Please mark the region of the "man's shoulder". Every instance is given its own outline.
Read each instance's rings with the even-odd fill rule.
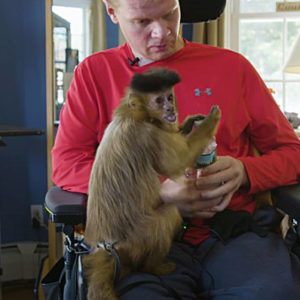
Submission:
[[[240,57],[241,56],[240,53],[236,52],[232,50],[216,46],[208,45],[209,44],[204,44],[197,42],[189,41],[186,46],[186,51],[197,52],[197,53],[213,55],[215,54],[218,55],[222,54],[224,55],[236,57]],[[200,52],[198,51],[201,50]]]
[[[128,58],[127,50],[125,45],[121,45],[121,46],[104,50],[97,52],[91,54],[84,59],[77,67],[77,72],[80,72],[84,74],[89,73],[93,73],[97,76],[101,76],[110,70],[116,70],[114,69],[120,70],[127,67],[126,62],[127,64],[127,56]]]
[[[198,61],[202,63],[205,61],[207,64],[214,65],[233,67],[234,66],[239,69],[241,68],[244,69],[244,68],[248,69],[251,64],[249,62],[243,55],[230,49],[223,48],[206,44],[202,44],[197,42],[187,42],[184,52],[184,57],[188,57],[189,60],[194,61]]]
[[[102,57],[118,55],[125,55],[127,50],[127,48],[126,44],[124,44],[119,46],[111,48],[110,48],[100,51],[94,53],[89,56],[89,57],[93,58],[94,57]]]
[[[83,63],[87,64],[92,63],[104,63],[108,61],[113,61],[117,62],[125,57],[126,57],[126,46],[124,45],[123,45],[116,47],[107,49],[97,52],[91,54],[83,60]]]

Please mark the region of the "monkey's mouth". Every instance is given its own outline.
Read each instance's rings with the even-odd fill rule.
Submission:
[[[173,115],[169,115],[165,117],[164,118],[165,121],[172,123],[176,122],[177,119],[176,114],[171,114]]]

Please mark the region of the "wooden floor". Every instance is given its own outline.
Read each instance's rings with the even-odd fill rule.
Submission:
[[[25,283],[20,283],[5,285],[4,283],[2,286],[2,300],[34,300],[34,295],[33,291],[34,287],[34,282],[27,282]]]

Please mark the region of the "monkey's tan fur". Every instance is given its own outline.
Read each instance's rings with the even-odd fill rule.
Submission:
[[[162,111],[153,110],[149,108],[151,103],[147,94],[129,90],[128,94],[114,112],[113,121],[108,125],[103,138],[98,148],[90,179],[85,237],[86,243],[95,248],[100,241],[117,241],[116,248],[119,254],[121,263],[121,278],[135,270],[157,274],[168,274],[174,270],[175,265],[164,261],[175,235],[180,228],[182,219],[175,205],[163,203],[160,198],[160,186],[159,175],[172,178],[182,175],[187,167],[194,166],[197,158],[203,151],[215,133],[220,117],[220,110],[215,106],[208,117],[193,131],[188,136],[184,136],[180,131],[176,123],[170,123],[162,120]],[[100,248],[94,252],[84,257],[84,269],[88,282],[88,299],[105,299],[110,300],[117,299],[114,289],[114,277],[115,259]],[[175,99],[172,105],[176,109]]]

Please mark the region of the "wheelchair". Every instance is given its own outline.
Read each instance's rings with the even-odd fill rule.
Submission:
[[[80,224],[85,224],[86,218],[86,213],[87,195],[79,193],[69,192],[55,186],[47,192],[45,200],[45,207],[49,215],[50,221],[58,225],[62,225],[62,230],[65,235],[65,249],[64,254],[42,280],[41,283],[46,295],[46,300],[76,300],[86,300],[86,286],[84,278],[81,259],[83,255],[89,252],[88,248],[81,237],[76,236],[75,227]],[[300,256],[300,228],[297,223],[300,222],[300,184],[290,186],[280,187],[271,191],[272,199],[274,206],[288,215],[290,219],[290,224],[289,231],[294,234],[286,236],[298,236],[298,241],[294,243],[293,251]],[[213,0],[209,1],[187,0],[181,0],[180,5],[182,14],[181,19],[181,23],[192,23],[213,20],[219,17],[225,8],[226,0]]]
[[[52,268],[41,282],[42,287],[44,291],[47,300],[76,300],[74,299],[82,300],[86,299],[86,287],[82,270],[82,265],[81,256],[89,252],[88,248],[84,248],[83,238],[75,236],[75,226],[78,225],[85,224],[86,218],[86,210],[87,196],[84,194],[65,191],[58,187],[54,186],[47,192],[44,205],[46,210],[49,214],[49,218],[51,222],[62,225],[62,231],[65,236],[65,250],[63,255]]]
[[[42,281],[42,287],[51,283],[50,292],[48,287],[48,291],[45,290],[47,300],[61,299],[66,300],[86,300],[86,286],[83,273],[81,256],[89,252],[85,245],[81,237],[75,237],[74,225],[84,224],[86,220],[86,210],[87,196],[84,194],[65,191],[55,185],[47,192],[45,200],[45,207],[49,214],[49,217],[52,222],[63,225],[63,231],[66,237],[65,242],[66,249],[64,255]],[[300,257],[300,226],[297,225],[300,221],[300,184],[295,185],[279,187],[271,191],[272,199],[274,206],[289,216],[290,220],[290,225],[289,230],[291,234],[288,233],[286,238],[290,237],[297,238],[297,242],[292,243],[294,244],[292,251]],[[53,282],[52,274],[60,277]]]

